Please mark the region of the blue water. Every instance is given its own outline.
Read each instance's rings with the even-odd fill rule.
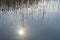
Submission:
[[[30,6],[30,8],[22,8],[22,9],[18,9],[17,10],[15,9],[15,10],[9,10],[9,11],[7,11],[8,14],[5,13],[5,12],[3,12],[0,10],[0,40],[60,40],[60,12],[59,12],[60,10],[58,9],[58,3],[56,1],[52,3],[50,3],[47,5],[44,4],[45,6],[42,6],[42,8],[39,6],[40,5],[40,3],[38,4],[38,7],[35,4],[34,6]],[[23,22],[24,23],[24,27],[23,28],[27,30],[25,31],[26,33],[24,34],[25,36],[22,36],[18,34],[16,30],[18,30]],[[42,10],[44,10],[44,15],[43,15],[43,11]],[[56,3],[55,5],[54,3]],[[49,5],[51,6],[49,7]],[[41,9],[39,9],[40,7]],[[26,9],[28,9],[26,10]],[[46,3],[46,2],[45,3]],[[47,7],[46,6],[47,6]],[[36,7],[36,8],[35,8]],[[44,9],[43,8],[44,8]],[[40,11],[41,10],[41,11]],[[17,13],[17,14],[16,13]],[[8,15],[9,14],[9,15]]]

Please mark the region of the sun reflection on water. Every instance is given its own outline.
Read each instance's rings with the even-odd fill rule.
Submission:
[[[26,34],[26,28],[21,25],[17,27],[17,34],[22,37],[23,35],[23,38]]]
[[[21,35],[24,35],[24,31],[25,30],[21,29],[17,32]]]

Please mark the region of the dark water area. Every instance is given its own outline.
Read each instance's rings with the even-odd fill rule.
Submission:
[[[16,3],[16,5],[14,7],[11,3],[11,6],[9,7],[4,4],[3,3],[0,7],[0,40],[60,40],[60,1],[58,0],[59,1],[56,0],[52,1],[47,1],[49,2],[45,1],[44,2],[38,1],[38,4],[33,3],[33,5],[29,5],[29,1],[26,6],[24,3],[23,5],[19,5],[19,3]],[[19,31],[20,29],[24,31]]]

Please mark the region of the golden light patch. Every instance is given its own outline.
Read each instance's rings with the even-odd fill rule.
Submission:
[[[25,34],[24,33],[24,30],[22,29],[21,29],[17,32],[21,35]]]

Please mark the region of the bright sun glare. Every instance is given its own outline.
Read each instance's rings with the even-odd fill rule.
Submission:
[[[26,28],[21,25],[19,27],[18,25],[17,32],[18,34],[22,36],[25,36],[26,34]]]
[[[21,29],[17,32],[21,35],[25,34],[24,33],[24,30],[22,29]]]

